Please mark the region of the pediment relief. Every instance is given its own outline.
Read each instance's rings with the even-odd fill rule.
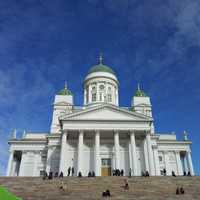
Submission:
[[[82,111],[65,116],[59,119],[62,120],[97,120],[118,121],[152,121],[152,118],[146,116],[142,114],[141,114],[131,111],[116,107],[117,106],[108,105],[104,105],[106,106],[98,106],[94,108],[89,108],[83,111]]]

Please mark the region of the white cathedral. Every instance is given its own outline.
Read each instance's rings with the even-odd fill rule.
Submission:
[[[54,100],[52,121],[50,129],[50,133],[24,133],[21,139],[16,139],[16,132],[14,132],[13,137],[9,140],[10,152],[7,169],[7,176],[40,176],[45,172],[63,172],[66,177],[68,167],[74,167],[76,175],[81,172],[83,176],[87,176],[89,171],[94,171],[97,176],[111,176],[114,169],[123,169],[126,176],[130,173],[134,176],[141,176],[142,172],[148,171],[151,176],[161,176],[165,168],[167,175],[171,175],[173,170],[176,175],[183,175],[184,172],[194,174],[190,148],[191,142],[188,140],[186,132],[182,141],[177,141],[175,133],[164,134],[155,132],[152,114],[152,107],[150,99],[139,87],[132,98],[131,107],[119,107],[119,91],[118,93],[119,82],[115,73],[112,69],[102,63],[102,57],[100,57],[99,64],[92,67],[88,73],[84,80],[84,102],[83,106],[75,106],[72,92],[66,87],[56,95]]]

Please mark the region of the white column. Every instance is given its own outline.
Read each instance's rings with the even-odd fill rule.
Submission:
[[[13,151],[9,151],[10,153],[8,162],[7,171],[7,176],[12,176],[11,172],[12,168],[13,159],[14,153]]]
[[[91,103],[92,102],[92,98],[91,91],[92,91],[91,84],[89,84],[88,89],[89,92],[88,97],[88,103]]]
[[[180,152],[179,151],[175,151],[176,160],[177,168],[177,174],[180,175],[178,176],[183,175],[183,171],[180,157]]]
[[[154,171],[153,156],[152,148],[151,141],[151,137],[149,131],[146,136],[147,144],[148,155],[149,167],[149,171],[150,175],[155,175]]]
[[[63,132],[62,135],[61,144],[60,159],[59,172],[63,172],[64,175],[64,173],[67,169],[65,168],[66,164],[65,161],[66,163],[66,153],[67,137],[67,132]]]
[[[158,149],[156,145],[155,147],[153,147],[154,162],[155,168],[155,175],[159,176],[160,174],[161,176],[160,172],[160,168],[158,156]]]
[[[26,151],[22,151],[21,161],[20,166],[19,172],[19,176],[24,176],[24,162],[26,155]]]
[[[95,152],[94,154],[95,158],[94,156],[95,164],[95,172],[96,176],[100,176],[101,175],[100,172],[100,133],[101,132],[97,131],[95,133],[95,146],[94,150]]]
[[[78,142],[78,154],[77,169],[77,174],[80,172],[82,172],[82,176],[83,175],[82,166],[83,154],[82,156],[83,150],[83,137],[84,133],[83,130],[81,130],[79,131]]]
[[[183,158],[184,170],[186,173],[187,173],[189,169],[188,168],[187,157],[185,152],[185,154]]]
[[[164,151],[164,155],[165,165],[166,173],[167,175],[171,175],[171,169],[169,163],[169,156],[167,151]]]
[[[194,171],[192,162],[191,153],[190,151],[187,151],[187,158],[189,166],[189,170],[192,176],[194,175]]]
[[[138,175],[137,162],[136,148],[135,135],[133,131],[130,133],[131,150],[132,165],[132,167],[133,175],[136,176]]]
[[[119,137],[119,132],[118,131],[114,131],[114,139],[115,153],[115,167],[116,169],[120,169],[120,152]]]
[[[85,87],[84,90],[84,105],[86,105],[86,101],[87,97],[86,98],[87,94],[87,91]]]
[[[147,144],[146,139],[144,139],[143,144],[144,155],[145,165],[145,170],[148,171],[149,171],[149,166],[148,157]]]
[[[119,105],[119,101],[118,92],[118,87],[116,87],[116,100],[115,100],[117,107]]]
[[[47,159],[46,168],[46,172],[49,173],[51,169],[51,159],[53,151],[53,148],[50,146],[48,146]]]

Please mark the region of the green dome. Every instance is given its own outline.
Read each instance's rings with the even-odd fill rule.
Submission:
[[[88,74],[95,72],[107,72],[112,74],[115,75],[115,73],[111,68],[107,66],[102,64],[101,62],[100,64],[93,66],[88,72]]]
[[[134,96],[139,97],[146,97],[147,96],[143,91],[139,90],[137,90]]]
[[[68,89],[66,85],[65,85],[64,89],[60,90],[58,93],[58,95],[73,95],[71,91]]]
[[[134,96],[139,97],[146,97],[147,96],[144,91],[141,90],[139,85],[138,83],[138,87],[136,92]]]

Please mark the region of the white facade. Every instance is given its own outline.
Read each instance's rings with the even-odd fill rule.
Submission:
[[[116,75],[107,69],[108,67],[99,63],[86,77],[84,81],[84,103],[82,107],[75,107],[73,101],[73,97],[66,88],[58,95],[55,96],[53,115],[50,129],[50,133],[27,133],[20,139],[13,138],[9,140],[10,148],[10,156],[8,161],[7,176],[40,176],[44,171],[56,173],[62,171],[66,176],[68,167],[74,167],[76,173],[81,172],[83,176],[87,176],[89,171],[94,171],[97,176],[102,176],[111,175],[113,169],[123,169],[125,175],[129,175],[130,171],[133,176],[140,176],[143,172],[147,171],[153,176],[161,175],[163,169],[166,169],[167,175],[171,175],[173,170],[178,175],[183,175],[183,172],[194,174],[190,149],[191,141],[187,140],[177,141],[175,134],[160,134],[155,132],[154,127],[154,121],[152,115],[152,108],[149,96],[139,95],[134,96],[130,107],[119,107],[118,87],[119,83]]]

